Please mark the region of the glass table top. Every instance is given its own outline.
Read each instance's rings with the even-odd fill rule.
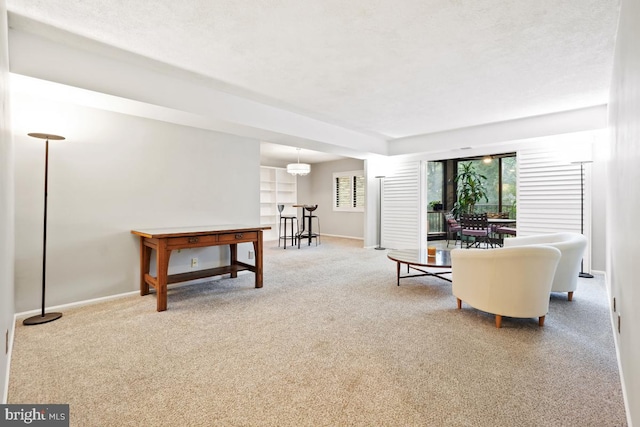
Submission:
[[[405,249],[403,250],[392,250],[387,254],[388,258],[397,262],[414,265],[430,267],[439,267],[450,268],[451,266],[450,250],[436,249],[435,256],[429,256],[426,249],[422,250],[414,249]]]

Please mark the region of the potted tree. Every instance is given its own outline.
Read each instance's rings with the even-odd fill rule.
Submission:
[[[457,186],[457,199],[452,212],[458,217],[464,213],[473,213],[475,204],[483,199],[488,202],[488,198],[483,183],[487,178],[476,170],[473,162],[461,163],[461,170],[454,179]]]

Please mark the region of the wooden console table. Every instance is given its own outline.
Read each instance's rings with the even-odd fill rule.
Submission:
[[[149,294],[149,285],[153,286],[157,293],[157,311],[163,311],[167,309],[167,285],[170,284],[224,274],[229,274],[234,279],[239,271],[247,270],[255,272],[255,288],[261,288],[263,284],[263,230],[270,229],[270,226],[220,225],[218,226],[204,226],[161,228],[155,229],[132,230],[131,233],[140,236],[140,292],[142,296]],[[180,249],[213,246],[228,245],[230,249],[230,263],[226,266],[177,274],[168,275],[169,258],[173,249]],[[237,260],[237,243],[253,243],[255,258],[255,266]],[[156,250],[156,278],[150,275],[151,250]]]

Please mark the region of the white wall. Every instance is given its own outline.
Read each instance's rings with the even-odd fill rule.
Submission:
[[[345,159],[335,161],[312,164],[311,174],[303,177],[298,177],[298,202],[304,204],[319,205],[315,212],[321,223],[321,233],[331,235],[363,239],[364,233],[364,212],[339,212],[333,211],[333,173],[360,170],[364,170],[364,161],[356,159]]]
[[[617,300],[617,311],[612,313],[614,325],[620,315],[621,332],[615,335],[618,346],[623,385],[627,401],[629,424],[640,425],[640,335],[637,329],[640,325],[640,293],[638,285],[638,255],[640,251],[640,240],[636,237],[637,224],[636,217],[640,209],[640,192],[637,187],[640,180],[640,88],[640,51],[637,44],[640,39],[640,2],[633,0],[622,0],[611,89],[610,110],[610,126],[612,133],[611,159],[608,168],[610,179],[608,185],[608,254],[607,267],[611,296]]]
[[[8,378],[8,358],[5,349],[5,340],[6,334],[11,332],[14,312],[14,269],[13,265],[14,251],[13,245],[14,239],[13,225],[14,211],[13,188],[14,184],[13,169],[13,146],[10,125],[8,58],[7,32],[8,32],[5,0],[0,0],[0,387],[2,387],[2,403],[6,403],[6,392],[5,385]]]
[[[592,271],[605,271],[607,268],[606,262],[607,256],[606,252],[607,246],[607,199],[608,181],[607,168],[610,148],[608,131],[597,132],[593,148],[594,162],[588,166],[591,174],[589,183],[591,187],[591,267]]]
[[[54,101],[23,93],[14,93],[13,104],[15,151],[15,235],[16,311],[36,309],[40,303],[44,169],[44,141],[28,137],[27,132],[48,132],[62,134],[68,140],[50,142],[47,253],[47,306],[56,305],[138,290],[139,253],[137,237],[130,234],[130,229],[163,226],[222,224],[259,224],[259,141]],[[228,256],[225,246],[187,250],[172,255],[170,271],[188,271],[191,255],[199,258],[201,268],[219,265]]]

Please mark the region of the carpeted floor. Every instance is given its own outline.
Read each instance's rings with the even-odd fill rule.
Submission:
[[[544,328],[537,327],[537,319],[503,319],[503,327],[496,330],[493,317],[464,305],[458,311],[448,283],[436,278],[405,279],[396,287],[395,264],[381,251],[362,249],[360,241],[324,237],[321,245],[283,250],[274,242],[265,242],[264,288],[254,289],[253,274],[201,284],[169,288],[168,311],[157,314],[155,296],[133,296],[65,311],[60,320],[33,328],[16,323],[8,403],[70,403],[71,426],[583,426],[626,426],[626,420],[603,278],[582,279],[571,303],[562,295],[552,295]]]

